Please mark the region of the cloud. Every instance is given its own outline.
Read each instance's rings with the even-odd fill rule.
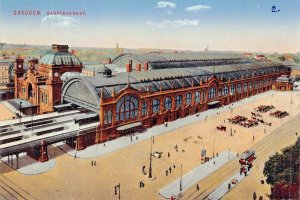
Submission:
[[[41,23],[43,26],[58,27],[76,27],[80,25],[80,21],[75,19],[72,17],[57,15],[50,15],[43,17]]]
[[[200,11],[207,10],[211,9],[211,6],[207,5],[195,5],[193,6],[187,7],[186,6],[185,11],[192,12],[196,12]]]
[[[189,26],[195,26],[199,25],[199,20],[192,20],[185,19],[181,20],[166,20],[159,22],[148,21],[146,24],[151,26],[160,27],[158,28],[172,27]]]
[[[159,1],[157,4],[157,8],[176,8],[176,3],[172,2],[163,1]]]

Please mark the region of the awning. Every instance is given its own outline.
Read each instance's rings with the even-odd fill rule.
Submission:
[[[220,101],[211,101],[213,102],[209,102],[208,105],[210,106],[215,105],[220,103]]]
[[[142,125],[142,123],[140,122],[136,122],[134,123],[128,124],[121,126],[116,129],[117,131],[121,131],[129,129],[135,127]]]

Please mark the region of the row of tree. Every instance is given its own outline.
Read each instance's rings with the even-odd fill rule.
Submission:
[[[269,159],[265,164],[263,173],[267,177],[266,182],[271,185],[271,192],[270,199],[300,199],[299,191],[300,189],[300,139],[299,137],[295,144],[284,149],[283,149],[281,153],[277,153],[271,157]]]

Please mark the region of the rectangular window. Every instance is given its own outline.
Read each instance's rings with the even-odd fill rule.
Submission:
[[[112,122],[112,111],[110,110],[106,110],[105,113],[105,117],[104,124],[111,124]]]
[[[145,101],[142,105],[142,116],[148,115],[147,114],[147,104]]]

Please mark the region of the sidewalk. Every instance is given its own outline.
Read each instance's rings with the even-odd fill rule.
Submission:
[[[46,172],[55,166],[56,162],[54,158],[53,159],[49,158],[49,161],[45,162],[42,163],[26,155],[26,153],[20,153],[19,158],[19,165],[17,170],[17,163],[16,158],[17,157],[13,156],[13,165],[10,164],[12,163],[8,163],[8,156],[1,158],[1,161],[8,165],[10,167],[14,169],[20,173],[24,175],[33,175],[40,174]]]
[[[210,200],[218,200],[220,199],[227,193],[231,190],[239,183],[251,173],[251,171],[249,171],[246,177],[243,173],[241,176],[239,172],[235,174],[235,175],[230,178],[220,186],[213,192],[209,195],[207,199]],[[232,184],[231,181],[232,179],[236,179],[239,181],[235,184]],[[231,186],[229,190],[228,188],[228,184],[231,183]]]
[[[216,115],[221,112],[229,110],[229,107],[234,108],[256,101],[258,99],[263,98],[277,92],[275,91],[270,91],[253,96],[243,100],[220,108],[212,109],[193,115],[170,122],[166,128],[164,124],[155,126],[151,128],[147,129],[147,131],[143,133],[139,134],[133,134],[131,142],[131,135],[120,137],[110,141],[105,142],[105,147],[103,143],[91,146],[83,150],[77,152],[73,149],[63,143],[57,143],[56,145],[66,153],[73,157],[74,157],[76,152],[76,158],[82,158],[86,159],[91,158],[95,158],[115,151],[120,149],[131,145],[141,141],[149,139],[153,136],[157,136],[162,134],[179,128],[205,119],[205,118]]]
[[[207,176],[221,167],[229,161],[235,158],[236,158],[236,153],[227,151],[224,151],[219,154],[219,156],[212,159],[204,164],[202,164],[183,176],[181,181],[182,187],[182,191],[180,191],[180,178],[176,180],[161,190],[160,190],[159,194],[165,198],[169,199],[172,196],[176,196],[195,184],[205,177]]]

